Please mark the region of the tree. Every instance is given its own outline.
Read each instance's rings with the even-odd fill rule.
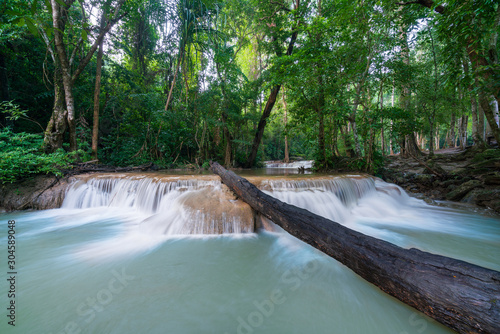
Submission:
[[[264,27],[265,33],[271,36],[271,45],[278,59],[283,56],[282,44],[285,37],[281,32],[286,24],[286,20],[291,11],[282,1],[276,3],[271,3],[267,8],[267,13],[261,19],[265,22],[267,29]],[[267,121],[267,119],[270,115],[278,96],[281,87],[281,83],[277,83],[272,87],[267,101],[258,124],[257,128],[249,156],[244,167],[251,167],[254,165]],[[293,9],[291,35],[286,49],[285,56],[291,56],[298,34],[298,25],[299,23],[298,14],[300,7],[300,0],[295,0]]]
[[[476,85],[479,89],[478,98],[496,141],[500,143],[500,127],[494,114],[499,112],[492,104],[492,99],[500,102],[500,68],[498,64],[498,30],[500,26],[500,5],[495,1],[486,0],[478,2],[465,2],[457,0],[447,1],[446,5],[430,0],[419,0],[410,2],[400,3],[402,5],[418,4],[431,9],[440,14],[438,21],[441,38],[458,43],[465,49],[471,64]]]

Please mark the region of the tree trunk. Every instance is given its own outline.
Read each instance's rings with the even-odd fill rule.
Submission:
[[[413,132],[401,138],[401,156],[406,157],[414,156],[416,157],[421,155],[421,151],[419,150],[418,146],[415,141],[415,136]],[[401,51],[400,53],[404,64],[408,65],[410,64],[409,49],[407,38],[407,26],[401,23],[399,26],[400,33],[401,47]],[[410,91],[409,85],[405,83],[402,85],[399,103],[401,109],[408,111],[409,107]]]
[[[10,99],[9,84],[6,64],[5,57],[3,50],[0,50],[0,97],[1,101],[9,101]],[[0,116],[0,125],[5,125],[6,127],[9,122],[5,114],[1,113]]]
[[[384,119],[385,118],[381,117],[381,134],[380,132],[381,138],[381,147],[382,155],[385,156],[385,147],[384,128]],[[382,115],[383,113],[384,100],[383,97],[383,80],[381,80],[380,93],[380,109]]]
[[[456,121],[456,117],[455,113],[452,113],[451,117],[450,126],[450,139],[449,146],[450,148],[454,148],[456,145],[456,138],[455,131]]]
[[[466,145],[467,137],[467,131],[468,117],[467,115],[463,115],[460,119],[459,124],[459,136],[460,148],[461,150],[465,149]]]
[[[285,163],[289,163],[290,159],[289,158],[288,136],[286,135],[285,134],[284,142],[285,146],[284,153],[284,161]],[[287,131],[287,107],[285,90],[283,90],[283,94],[282,98],[284,107],[284,119],[285,131]]]
[[[325,129],[324,122],[325,118],[324,114],[325,104],[325,98],[323,81],[322,74],[318,71],[317,75],[319,90],[318,103],[317,107],[318,123],[318,158],[321,165],[326,169],[327,160],[325,138]],[[316,68],[321,70],[321,65],[317,64]]]
[[[475,98],[475,103],[477,107],[478,117],[478,133],[480,137],[482,140],[483,142],[486,138],[485,137],[485,118],[484,113],[480,104],[479,104],[477,100],[477,95]]]
[[[258,153],[258,150],[264,133],[265,127],[267,123],[267,119],[270,115],[273,107],[276,101],[277,96],[282,85],[275,85],[272,89],[266,104],[259,122],[252,146],[251,152],[246,162],[245,167],[249,168],[253,166]]]
[[[280,90],[281,86],[280,84],[273,86],[267,102],[259,122],[252,146],[251,152],[245,164],[245,167],[249,168],[253,166],[258,153],[258,150],[264,133],[265,127],[267,123],[267,119],[270,115],[273,107],[276,101],[277,96]],[[298,31],[294,30],[291,37],[287,50],[286,55],[291,55],[293,51],[294,45],[298,35]],[[295,7],[297,11],[301,0],[296,0]],[[277,56],[280,57],[281,55],[281,51],[277,51]]]
[[[434,123],[432,117],[429,117],[430,136],[429,141],[429,157],[433,157],[434,155]]]
[[[417,157],[421,155],[422,155],[422,153],[419,148],[416,142],[415,136],[414,132],[410,134],[405,136],[402,142],[401,149],[401,155],[406,158],[413,157],[411,156]]]
[[[440,149],[440,142],[439,129],[439,125],[436,126],[435,143],[435,149],[438,150]]]
[[[65,107],[64,88],[63,90],[62,76],[60,72],[60,68],[56,65],[54,72],[54,105],[51,117],[47,126],[44,137],[44,151],[51,153],[62,147],[64,134],[67,128],[67,116]]]
[[[471,111],[473,126],[473,131],[472,135],[474,143],[474,145],[479,146],[482,142],[481,135],[479,131],[479,123],[477,107],[477,103],[473,86],[472,82],[467,88],[470,96]],[[467,58],[463,58],[464,75],[469,76],[469,64]]]
[[[500,272],[488,269],[462,261],[421,251],[415,248],[405,249],[384,241],[368,236],[305,210],[282,202],[262,192],[246,180],[225,169],[217,163],[211,163],[211,170],[220,177],[223,183],[240,198],[262,215],[280,226],[292,235],[316,248],[347,266],[357,274],[383,291],[456,331],[460,333],[500,333],[500,328]]]
[[[101,85],[102,64],[103,54],[103,41],[100,42],[98,51],[97,55],[96,72],[96,78],[94,96],[94,109],[93,120],[92,143],[92,157],[94,160],[98,160],[97,151],[98,150],[99,126],[100,91]],[[104,25],[103,18],[101,22],[101,27]]]
[[[181,51],[174,74],[173,80],[168,94],[167,101],[165,105],[165,109],[163,110],[167,111],[168,108],[171,101],[171,99],[177,76],[178,73],[180,68],[181,63],[181,59],[183,59],[184,55],[184,48],[182,48]]]
[[[318,117],[318,157],[320,164],[322,164],[325,168],[326,159],[325,137],[324,122],[324,116],[322,111],[321,109],[317,111]]]
[[[227,122],[227,116],[225,112],[223,112],[222,115],[223,127],[223,131],[225,142],[225,144],[224,165],[227,167],[231,167],[232,163],[232,137],[229,130]]]
[[[496,141],[500,144],[500,128],[498,123],[496,122],[495,117],[498,119],[498,114],[496,114],[491,103],[492,99],[488,93],[484,88],[479,88],[478,94],[479,102],[483,110],[485,116],[491,129],[492,134]],[[488,62],[482,57],[480,57],[476,50],[472,46],[472,44],[467,47],[467,52],[471,61],[472,67],[474,72],[477,73],[480,71],[481,67],[485,67],[489,66]],[[481,74],[476,74],[474,77],[476,83],[476,87],[481,87],[481,82],[485,82],[488,83],[491,79],[491,74],[487,71],[481,71]],[[496,95],[492,98],[496,101]],[[498,109],[495,111],[498,112]]]

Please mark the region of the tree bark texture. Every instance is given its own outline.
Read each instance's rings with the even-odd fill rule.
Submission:
[[[364,279],[378,287],[383,291],[424,313],[434,319],[460,333],[500,333],[500,272],[488,269],[462,261],[421,251],[415,248],[405,249],[385,241],[374,238],[352,230],[344,226],[300,208],[282,202],[262,192],[248,181],[225,169],[216,162],[211,162],[211,170],[221,178],[222,182],[240,198],[261,214],[280,226],[292,235],[307,243],[344,264]]]
[[[99,129],[100,100],[101,78],[102,72],[103,50],[103,44],[104,40],[103,39],[99,45],[97,56],[96,71],[96,78],[94,96],[94,105],[93,120],[92,143],[92,157],[95,161],[98,159],[97,154],[98,147]],[[105,16],[103,15],[101,19],[101,29],[104,24],[104,20]]]
[[[267,119],[270,115],[281,87],[281,85],[275,85],[272,89],[266,104],[259,122],[252,146],[250,155],[246,163],[245,167],[249,168],[253,166],[254,163],[257,156],[258,150],[264,133],[265,127],[267,123]]]
[[[287,114],[287,107],[285,90],[284,90],[282,98],[284,107],[284,123],[285,131],[287,131],[287,125],[288,121]],[[289,163],[290,159],[289,158],[288,136],[286,135],[285,134],[284,143],[285,147],[284,152],[284,160],[282,160],[286,163]]]
[[[67,128],[67,118],[65,104],[64,92],[61,73],[59,68],[56,66],[54,73],[54,105],[51,117],[47,126],[44,137],[44,149],[47,153],[51,153],[62,147],[64,134]]]

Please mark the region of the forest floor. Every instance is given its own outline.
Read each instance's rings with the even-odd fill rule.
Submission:
[[[449,148],[435,151],[435,155],[431,158],[425,153],[417,158],[412,157],[406,158],[399,155],[392,155],[387,157],[388,161],[381,173],[383,179],[401,186],[407,191],[430,201],[452,201],[482,206],[500,213],[500,150],[492,148],[480,151],[473,148],[462,150],[458,148]]]

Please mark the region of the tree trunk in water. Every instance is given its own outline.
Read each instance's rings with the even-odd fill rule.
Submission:
[[[357,274],[383,291],[422,312],[432,318],[460,333],[496,333],[500,332],[500,280],[500,272],[481,267],[462,261],[421,251],[415,248],[405,249],[384,241],[368,236],[305,210],[282,202],[262,192],[246,180],[225,169],[217,163],[211,163],[211,171],[220,176],[223,183],[240,198],[262,215],[277,224],[291,234],[344,264]]]
[[[92,143],[92,157],[95,161],[98,159],[97,154],[98,147],[99,129],[99,118],[100,98],[101,78],[102,70],[103,48],[103,41],[100,42],[98,51],[97,55],[96,74],[96,78],[94,96],[94,107],[93,120]],[[101,20],[101,27],[103,26],[103,22]]]

